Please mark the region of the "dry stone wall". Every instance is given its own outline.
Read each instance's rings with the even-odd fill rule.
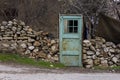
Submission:
[[[3,21],[0,25],[0,52],[3,53],[18,53],[24,56],[28,56],[30,58],[40,59],[48,61],[50,61],[54,62],[59,61],[59,50],[58,39],[54,39],[48,32],[39,31],[39,32],[34,31],[30,26],[26,26],[25,23],[19,20],[13,19],[15,20],[9,21]],[[111,66],[120,66],[120,44],[115,45],[114,43],[110,42],[106,42],[105,38],[97,37],[94,39],[88,40],[84,40],[83,43],[83,64],[85,68],[91,68],[95,66],[101,66],[106,67]]]
[[[42,59],[53,61],[58,61],[58,41],[57,39],[53,39],[51,35],[52,34],[50,34],[46,32],[41,31],[37,32],[33,30],[33,29],[29,27],[31,26],[26,26],[25,23],[19,20],[13,19],[15,20],[10,21],[6,22],[8,21],[3,21],[0,25],[0,51],[3,52],[9,52],[13,53],[14,52],[22,54],[20,55],[25,55],[31,58]]]
[[[116,66],[120,66],[120,44],[115,45],[113,42],[106,42],[106,40],[100,37],[96,37],[96,39],[86,40],[83,41],[83,61],[84,67],[89,68],[91,68],[95,66],[107,67],[109,66],[111,67]]]

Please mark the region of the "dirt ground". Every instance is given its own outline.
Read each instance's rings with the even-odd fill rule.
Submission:
[[[69,67],[62,69],[55,69],[39,68],[31,66],[23,65],[22,65],[11,63],[8,64],[4,63],[0,63],[0,80],[74,80],[72,79],[77,80],[114,80],[112,79],[118,80],[120,79],[120,75],[118,71],[117,74],[114,70],[114,72],[112,71],[107,70],[109,71],[104,70],[106,71],[100,70],[96,70],[84,69],[76,67]]]
[[[14,63],[0,63],[0,73],[3,72],[5,73],[6,72],[10,73],[8,72],[13,73],[11,72],[16,73],[16,71],[13,70],[18,70],[17,71],[17,73],[19,69],[22,70],[24,70],[19,73],[120,73],[120,70],[106,70],[92,69],[88,69],[77,67],[66,67],[61,69],[57,68],[55,69],[51,69],[40,67],[31,66],[27,65],[23,65]],[[2,65],[3,70],[2,72],[1,67]],[[8,71],[10,70],[12,69],[13,71]],[[8,70],[7,72],[6,69]],[[5,69],[5,72],[4,70]]]

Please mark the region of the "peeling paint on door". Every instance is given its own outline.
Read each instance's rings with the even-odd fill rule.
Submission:
[[[59,20],[59,30],[60,36],[59,34],[60,40],[59,46],[60,48],[60,62],[66,65],[67,66],[82,66],[82,56],[81,58],[82,54],[82,24],[83,26],[82,21],[82,15],[60,15]]]

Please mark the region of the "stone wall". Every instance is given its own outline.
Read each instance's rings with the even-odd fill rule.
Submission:
[[[106,67],[111,66],[109,67],[116,66],[120,66],[120,44],[115,45],[113,42],[106,42],[106,41],[105,39],[100,37],[96,37],[96,39],[86,40],[83,41],[83,63],[84,67],[89,68],[91,68],[95,66],[101,66]]]
[[[9,21],[3,21],[0,25],[0,53],[18,53],[21,55],[26,56],[30,58],[38,59],[47,61],[51,61],[54,62],[59,61],[59,43],[58,39],[53,38],[53,36],[47,32],[42,31],[38,31],[38,32],[34,30],[29,26],[26,26],[24,22],[19,20],[13,19],[15,20]],[[97,37],[94,39],[88,40],[84,40],[83,43],[83,66],[86,68],[91,68],[95,66],[101,66],[106,67],[111,66],[109,67],[116,66],[120,66],[120,44],[116,44],[116,45],[112,42],[106,42],[105,38]]]
[[[18,53],[22,55],[27,56],[31,58],[41,59],[45,60],[54,61],[52,62],[57,61],[58,61],[58,40],[53,38],[53,36],[47,32],[40,31],[38,32],[33,30],[30,26],[26,26],[24,22],[14,19],[15,20],[10,21],[6,22],[8,21],[3,21],[0,25],[0,51],[3,53],[7,53],[5,52],[12,53]]]

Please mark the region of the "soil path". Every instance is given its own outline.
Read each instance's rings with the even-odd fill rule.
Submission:
[[[82,70],[78,71],[78,68],[61,69],[51,69],[39,68],[26,66],[20,65],[12,65],[0,64],[0,80],[74,80],[72,79],[77,80],[115,80],[113,79],[118,80],[120,80],[120,74],[118,73],[93,73],[84,72],[84,70],[82,73]]]

